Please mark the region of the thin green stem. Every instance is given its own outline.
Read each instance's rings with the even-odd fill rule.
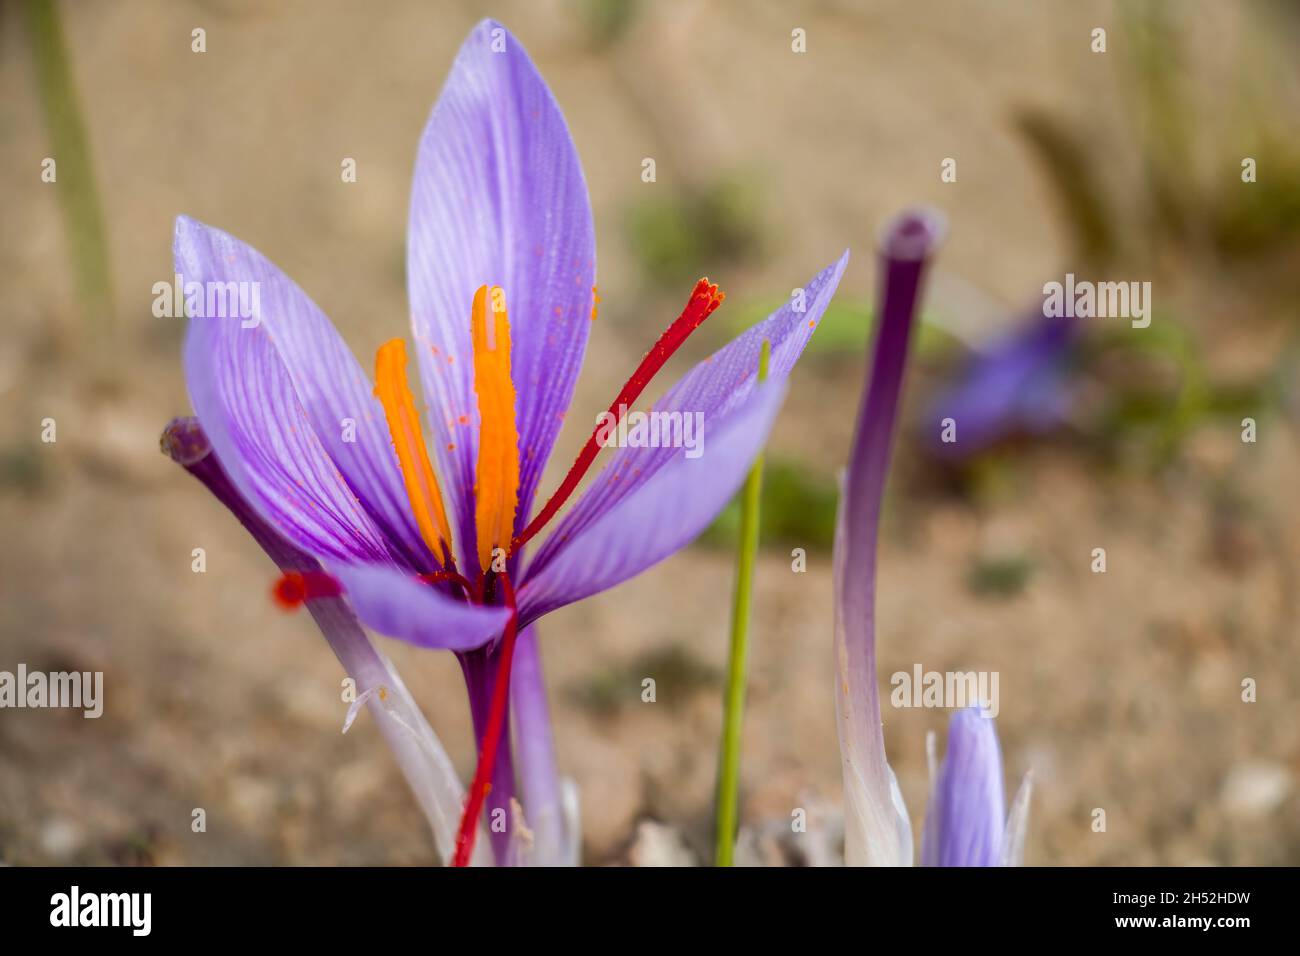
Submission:
[[[752,611],[752,586],[758,541],[763,460],[761,451],[750,468],[743,490],[741,526],[737,558],[737,570],[733,598],[730,642],[716,806],[716,866],[731,867],[737,831],[739,775],[741,736],[745,696],[749,629]],[[758,382],[764,381],[767,376],[771,344],[764,339],[759,358]]]

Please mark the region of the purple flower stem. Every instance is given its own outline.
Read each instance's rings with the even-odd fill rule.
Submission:
[[[498,865],[507,865],[509,858],[510,832],[513,826],[511,802],[515,795],[515,785],[509,722],[509,699],[506,700],[506,729],[498,745],[492,776],[491,789],[484,803],[488,831],[493,852]],[[458,654],[466,683],[477,749],[481,753],[500,661],[498,644],[490,644],[476,650]],[[515,679],[512,665],[511,682]]]
[[[571,848],[575,847],[565,819],[563,800],[536,629],[528,626],[519,634],[512,671],[511,700],[514,711],[514,732],[518,747],[518,764],[527,824],[532,833],[531,864],[542,866],[576,866],[579,862]]]

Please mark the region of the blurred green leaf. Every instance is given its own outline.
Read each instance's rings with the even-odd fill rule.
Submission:
[[[27,0],[25,7],[37,79],[46,117],[51,157],[55,160],[57,177],[50,187],[56,189],[62,208],[78,290],[87,321],[100,344],[108,341],[114,315],[106,234],[91,157],[91,151],[76,93],[57,6],[52,0]]]
[[[570,686],[569,693],[582,707],[599,714],[608,714],[626,705],[641,702],[642,682],[647,676],[655,680],[656,694],[670,694],[679,701],[692,692],[719,685],[720,671],[696,658],[685,646],[674,644],[670,646],[652,649],[623,664],[608,668]]]
[[[24,443],[0,450],[0,487],[16,489],[27,494],[33,494],[45,487],[47,482],[45,458],[42,454],[42,446],[34,443]]]
[[[799,546],[809,550],[829,551],[833,545],[838,497],[838,487],[833,479],[788,460],[770,458],[765,468],[760,517],[760,546],[783,549]],[[740,526],[740,505],[738,497],[730,503],[701,537],[701,544],[717,548],[734,548]]]
[[[580,15],[589,33],[598,44],[612,44],[618,41],[627,31],[639,11],[639,0],[580,0],[578,7]]]
[[[806,355],[814,357],[857,357],[865,355],[874,326],[873,310],[866,299],[854,299],[839,293],[828,305],[805,351]],[[788,300],[765,300],[746,303],[728,312],[722,324],[727,340],[742,333],[785,305]],[[955,339],[937,323],[927,320],[928,312],[922,318],[914,345],[918,354],[929,355],[948,349]]]
[[[699,278],[702,263],[719,264],[747,259],[757,254],[762,247],[763,231],[760,194],[750,178],[732,173],[700,189],[685,193],[672,193],[662,184],[647,184],[650,196],[628,207],[625,218],[626,234],[634,255],[644,273],[657,284],[675,288]]]
[[[1048,179],[1064,217],[1073,234],[1077,254],[1086,263],[1101,267],[1115,254],[1117,246],[1116,226],[1102,188],[1095,175],[1095,166],[1086,141],[1056,117],[1040,111],[1030,110],[1018,115],[1016,125]]]
[[[1034,562],[1026,555],[1004,555],[995,557],[982,557],[975,560],[967,576],[967,585],[974,594],[989,597],[1011,597],[1024,591],[1034,570]]]

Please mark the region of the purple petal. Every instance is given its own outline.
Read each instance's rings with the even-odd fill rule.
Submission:
[[[385,566],[333,563],[326,569],[342,583],[345,595],[363,623],[378,632],[421,647],[465,651],[481,647],[502,632],[510,615],[507,608],[470,605],[455,599],[400,571]]]
[[[591,596],[638,574],[672,554],[693,540],[727,503],[743,481],[753,461],[762,448],[785,394],[785,379],[763,383],[752,390],[747,403],[726,416],[706,418],[701,456],[688,459],[682,449],[673,449],[674,457],[658,470],[653,481],[643,484],[581,530],[539,571],[529,568],[519,592],[520,622],[527,623],[560,606]]]
[[[950,457],[965,457],[1013,435],[1043,433],[1061,424],[1068,414],[1072,396],[1067,380],[1067,366],[1078,339],[1079,326],[1076,320],[1041,315],[1039,311],[971,358],[962,366],[953,383],[934,400],[924,420],[926,444],[939,454]],[[942,424],[944,418],[952,418],[956,428],[956,442],[941,442]]]
[[[461,49],[422,137],[414,178],[408,238],[408,280],[414,336],[431,413],[432,445],[459,530],[462,554],[472,563],[474,535],[473,491],[479,420],[474,390],[470,321],[472,297],[479,286],[492,283],[504,289],[511,326],[512,364],[521,455],[520,503],[516,528],[521,528],[572,394],[585,349],[592,313],[595,277],[595,235],[587,191],[577,153],[557,103],[520,43],[495,21],[483,21],[473,30]]]
[[[249,305],[257,304],[256,314],[242,319],[227,305],[226,316],[206,315],[206,301],[189,321],[185,350],[187,379],[194,407],[222,461],[245,496],[297,544],[317,555],[374,561],[388,556],[390,542],[400,558],[426,569],[430,561],[410,514],[381,406],[372,395],[372,385],[328,319],[294,283],[257,251],[223,232],[186,217],[178,217],[174,245],[176,271],[184,283],[202,283],[205,288],[228,288],[227,283],[246,284]]]
[[[868,380],[859,412],[840,504],[835,549],[835,656],[837,672],[835,691],[845,791],[846,861],[849,865],[897,865],[911,860],[911,835],[905,819],[900,826],[897,789],[885,755],[876,678],[874,605],[876,550],[880,511],[905,364],[925,266],[943,231],[942,220],[934,212],[916,211],[903,214],[886,228],[880,253],[881,282],[877,314],[880,318],[869,359]]]
[[[971,707],[955,712],[950,720],[947,750],[934,782],[927,812],[922,844],[922,866],[1001,866],[1004,843],[1005,807],[1000,750],[993,718],[983,716],[979,708]]]
[[[840,259],[823,270],[806,285],[802,312],[796,310],[793,300],[693,368],[652,407],[661,412],[702,413],[708,426],[716,429],[727,416],[750,400],[755,388],[762,341],[767,340],[771,346],[769,378],[779,382],[788,377],[835,292],[849,258],[847,249]],[[527,571],[527,577],[540,572],[572,542],[580,540],[583,531],[655,479],[660,469],[681,458],[681,448],[620,448],[587,490],[544,543]]]

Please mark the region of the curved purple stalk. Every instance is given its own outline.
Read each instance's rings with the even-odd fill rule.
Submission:
[[[869,359],[868,382],[858,414],[850,459],[842,493],[835,546],[836,610],[835,649],[837,667],[836,704],[845,790],[845,852],[848,865],[910,865],[912,852],[910,822],[885,754],[876,679],[875,624],[876,551],[882,498],[886,480],[904,370],[925,267],[944,230],[942,218],[934,211],[916,210],[903,213],[885,230],[880,249],[881,282],[877,312],[879,318]]]

